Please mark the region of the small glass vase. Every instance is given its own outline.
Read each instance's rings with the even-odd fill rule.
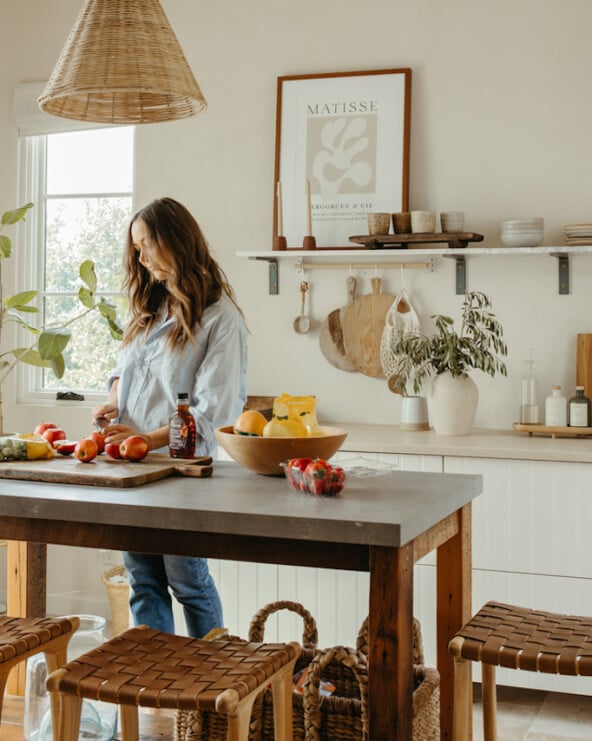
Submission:
[[[38,653],[27,660],[24,717],[24,735],[27,741],[52,741],[52,727],[48,693],[46,687],[47,670],[44,653]],[[82,741],[111,741],[117,732],[117,705],[88,700],[83,700],[79,736]],[[99,646],[106,641],[105,631],[106,620],[100,616],[80,615],[80,626],[70,640],[67,657],[69,661]]]

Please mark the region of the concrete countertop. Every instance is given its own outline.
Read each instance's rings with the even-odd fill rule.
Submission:
[[[398,426],[339,423],[331,423],[348,431],[348,435],[340,451],[469,457],[587,463],[592,463],[592,438],[555,438],[530,435],[510,430],[475,429],[471,435],[458,437],[437,435],[432,431],[403,431]]]
[[[0,480],[0,526],[4,518],[69,522],[75,530],[76,522],[167,530],[186,533],[207,533],[278,538],[305,541],[386,546],[397,546],[408,542],[469,502],[482,491],[482,477],[478,475],[396,472],[369,478],[348,477],[347,484],[340,496],[332,498],[311,497],[291,490],[284,478],[258,475],[230,462],[216,462],[212,478],[195,478],[173,477],[135,487],[91,486],[5,479]],[[2,537],[9,537],[9,532],[1,532]]]

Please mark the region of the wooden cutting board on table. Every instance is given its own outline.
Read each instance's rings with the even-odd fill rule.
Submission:
[[[380,358],[380,347],[387,314],[395,298],[393,295],[381,293],[381,278],[372,278],[372,294],[358,297],[348,306],[343,309],[342,318],[342,326],[344,345],[346,354],[356,371],[372,377],[381,378],[385,377]]]
[[[165,454],[151,453],[144,460],[137,462],[113,459],[103,454],[88,463],[79,462],[74,456],[58,456],[49,460],[13,461],[0,462],[0,478],[16,479],[52,483],[113,487],[134,487],[175,475],[191,476],[204,478],[212,475],[212,458],[208,456],[191,459],[173,459]]]

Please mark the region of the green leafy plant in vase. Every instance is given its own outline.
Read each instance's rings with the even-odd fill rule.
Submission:
[[[469,374],[475,369],[494,377],[497,373],[507,377],[507,368],[502,358],[507,355],[507,346],[503,339],[503,327],[491,310],[492,302],[486,294],[474,291],[466,294],[462,305],[460,330],[457,332],[453,318],[443,315],[432,315],[436,331],[432,334],[407,334],[395,338],[391,344],[391,349],[397,370],[395,376],[389,380],[391,389],[404,395],[411,391],[416,394],[420,393],[428,380],[433,380],[427,396],[431,421],[436,432],[440,434],[460,435],[469,433],[473,423],[478,397],[478,389]]]
[[[3,261],[12,256],[12,242],[4,232],[6,228],[25,220],[27,212],[34,205],[29,203],[18,208],[3,213],[0,223],[0,435],[3,431],[2,384],[15,367],[20,363],[51,369],[57,378],[62,378],[65,368],[64,351],[70,341],[73,325],[91,313],[96,313],[107,327],[112,338],[120,341],[124,332],[118,322],[116,309],[114,305],[97,295],[97,279],[94,268],[94,263],[89,259],[79,265],[79,275],[84,285],[79,288],[78,294],[81,310],[75,315],[50,321],[40,325],[29,320],[34,315],[39,314],[39,310],[33,303],[39,294],[39,290],[28,290],[7,296],[3,296],[2,273]],[[34,336],[32,341],[10,349],[4,347],[4,330],[9,324],[14,324]]]

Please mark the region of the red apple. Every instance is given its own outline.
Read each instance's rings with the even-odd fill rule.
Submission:
[[[76,458],[82,462],[87,463],[93,460],[98,455],[98,447],[94,440],[85,437],[76,444],[74,451]]]
[[[64,456],[71,455],[74,451],[78,441],[64,440],[58,440],[53,443],[53,447],[57,450],[57,452]]]
[[[44,422],[39,424],[35,427],[34,432],[39,435],[43,435],[44,432],[48,429],[53,428],[57,428],[57,425],[53,423],[49,422]]]
[[[104,435],[97,431],[93,431],[87,435],[88,438],[94,440],[97,445],[98,449],[98,453],[101,454],[105,449],[105,439]]]
[[[65,431],[61,428],[56,427],[52,427],[45,430],[42,435],[49,443],[53,445],[57,441],[66,439],[66,435]]]
[[[148,443],[145,438],[139,435],[132,435],[125,439],[120,445],[120,452],[123,459],[134,461],[142,460],[148,454],[149,448]]]
[[[122,457],[120,449],[120,442],[111,442],[105,444],[105,453],[109,456],[114,459],[121,459]]]

